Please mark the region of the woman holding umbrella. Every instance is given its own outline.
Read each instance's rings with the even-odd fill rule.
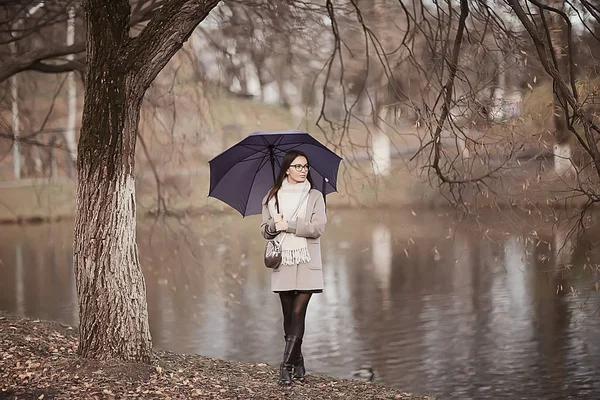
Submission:
[[[323,292],[323,279],[320,244],[320,237],[324,231],[327,221],[323,194],[314,188],[314,184],[311,177],[308,157],[302,152],[293,150],[286,153],[282,160],[279,174],[274,184],[263,199],[261,233],[268,240],[277,240],[281,243],[282,253],[282,264],[272,272],[271,287],[274,292],[279,294],[283,313],[285,340],[285,348],[278,383],[282,385],[291,385],[294,378],[303,383],[305,379],[304,359],[300,350],[305,329],[305,316],[312,294]]]
[[[244,217],[262,213],[261,234],[268,240],[277,240],[282,246],[282,261],[280,266],[272,272],[272,290],[280,295],[283,313],[286,345],[280,371],[279,384],[290,385],[294,379],[304,383],[305,368],[301,348],[304,331],[306,310],[312,294],[323,292],[323,278],[320,245],[320,237],[324,230],[327,221],[325,211],[325,196],[337,191],[337,175],[342,158],[305,132],[296,130],[272,132],[254,132],[210,161],[210,185],[209,196],[219,199],[237,210]]]

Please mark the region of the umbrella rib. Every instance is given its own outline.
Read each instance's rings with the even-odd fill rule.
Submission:
[[[282,166],[282,164],[280,163],[278,158],[275,158],[275,162],[276,162],[279,168],[283,167]]]
[[[267,155],[262,152],[259,153],[264,154],[264,155],[251,159],[247,158],[256,155],[256,153],[251,154],[240,160],[232,164],[222,176],[219,180],[220,181],[216,182],[213,189],[209,191],[209,197],[216,188],[221,181],[231,170],[233,168],[237,165],[242,162],[259,160],[263,158]]]
[[[261,159],[263,159],[267,156],[261,153],[260,155],[252,154],[247,157],[257,156],[254,158],[246,158],[239,161],[235,164],[248,161],[253,161]]]
[[[259,159],[264,157],[268,157],[269,155],[266,149],[262,148],[257,150],[251,148],[249,149],[254,150],[261,154],[261,156],[259,156],[256,158],[251,158],[253,159],[247,158],[245,158],[237,162],[251,161]],[[277,148],[274,148],[274,151],[281,153],[283,153],[285,152]],[[254,156],[256,154],[250,154],[248,157]]]
[[[296,147],[293,147],[289,149],[282,149],[278,146],[284,146],[286,145],[281,145],[281,143],[283,140],[285,136],[286,135],[281,135],[275,142],[273,145],[274,147],[274,151],[280,152],[278,153],[281,154],[285,155],[287,152]],[[278,163],[279,166],[281,167],[282,166]]]
[[[244,213],[245,215],[248,207],[250,196],[254,183],[259,172],[266,164],[267,160],[266,159],[264,160],[259,165],[259,166],[255,172],[254,176],[249,188],[249,191],[246,197],[247,199],[247,201],[244,209]]]
[[[268,157],[268,152],[266,148],[259,144],[253,145],[255,144],[238,144],[238,146],[249,149],[255,152],[236,162],[228,169],[219,181],[220,182],[234,166],[241,162],[258,160],[265,157]],[[269,145],[268,141],[261,135],[261,138],[267,146]],[[215,188],[219,184],[215,182]],[[212,193],[212,189],[209,193],[209,197]],[[276,151],[282,151],[276,148],[275,148]],[[249,157],[258,156],[255,158],[249,158]],[[262,154],[257,156],[257,153]],[[278,160],[275,161],[279,164]],[[282,140],[281,138],[277,140]]]
[[[236,162],[235,164],[248,161],[253,161],[258,160],[267,156],[268,156],[268,153],[262,148],[255,149],[250,147],[248,146],[250,145],[239,145],[240,147],[244,147],[249,149],[255,151],[255,153],[250,154],[244,158]],[[249,157],[257,156],[254,158],[249,158]],[[258,146],[260,145],[256,145],[254,146]]]
[[[260,145],[249,145],[243,144],[238,146],[242,147],[247,148],[253,151],[262,153],[267,154],[267,150],[263,147]],[[250,146],[255,146],[255,148],[254,148]]]
[[[219,182],[215,183],[215,187],[211,190],[209,192],[209,196],[211,196],[212,192],[231,170],[234,167],[239,164],[243,162],[261,160],[262,158],[261,164],[259,164],[259,170],[265,165],[268,159],[267,159],[265,155],[261,155],[263,156],[257,156],[256,158],[248,159],[249,158],[244,159],[237,161],[231,165],[219,180]],[[256,154],[250,154],[248,157],[255,155]]]
[[[257,150],[253,148],[253,146],[259,149],[259,150],[264,148],[265,147],[261,144],[256,144],[242,143],[239,143],[233,147],[237,146],[246,147],[255,150]]]
[[[289,143],[293,145],[292,147],[286,148],[285,150],[281,150],[279,151],[286,152],[287,152],[294,149],[299,147],[303,145],[304,144],[299,144]]]
[[[281,154],[286,154],[286,151],[283,150],[278,148],[277,146],[279,146],[285,135],[281,135],[275,142],[273,145],[274,147],[274,152],[277,151]],[[278,159],[276,158],[275,157],[275,161],[280,168],[281,168],[281,164],[280,164]],[[265,141],[267,140],[263,138]]]
[[[279,138],[278,137],[272,145],[272,146],[276,149],[285,136],[285,134],[281,134]],[[266,139],[264,136],[261,136],[261,138],[266,146],[268,147],[271,146],[271,145]]]
[[[275,141],[274,145],[276,146],[280,145],[281,141],[283,141],[283,139],[285,136],[286,135],[282,135]]]
[[[267,149],[271,146],[264,136],[261,136],[261,138],[267,147]],[[276,146],[275,148],[275,144],[278,142],[276,141],[282,139],[280,138],[278,139],[277,139],[273,145],[272,149],[273,155],[275,152],[275,150],[278,150]],[[277,157],[273,157],[274,159],[275,160],[270,160],[271,156],[270,154],[266,155],[268,156],[269,160],[273,162],[277,162],[278,166],[279,164]],[[273,174],[274,176],[274,172],[273,170]]]
[[[255,152],[259,152],[264,154],[267,155],[266,149],[261,145],[247,144],[243,144],[239,143],[232,147],[239,147],[246,148]],[[228,152],[223,152],[225,153],[222,153],[218,156],[214,158],[211,162],[218,158],[222,155],[226,154]],[[248,156],[253,155],[252,153]],[[244,160],[245,158],[241,159]],[[228,149],[231,150],[231,149],[232,148]],[[255,147],[250,147],[253,146]]]
[[[334,152],[321,144],[308,143],[304,143],[290,142],[292,143],[287,143],[284,145],[294,145],[295,147],[291,147],[290,149],[296,148],[296,147],[300,146],[305,145],[317,147],[319,148],[327,151],[339,158],[342,159],[344,159],[338,155]]]
[[[332,153],[333,154],[340,158],[339,156],[327,148],[316,144],[308,143],[287,143],[284,145],[278,144],[274,144],[274,152],[278,152],[278,155],[287,153],[289,151],[304,145],[314,146]],[[251,145],[239,145],[242,147],[245,147],[251,150],[258,152],[264,156],[268,156],[267,150],[263,148],[259,148],[257,149],[250,147]],[[261,155],[256,158],[245,158],[237,162],[253,161],[261,158]],[[293,146],[285,149],[285,150],[277,146],[286,146],[291,145]],[[256,154],[252,154],[247,157],[254,156]],[[277,140],[281,142],[283,135],[282,134],[282,138]],[[252,145],[253,146],[261,146],[259,145]],[[278,164],[280,166],[279,161]]]
[[[261,169],[267,164],[268,160],[269,159],[263,158],[263,160],[260,165],[258,169],[259,170]]]
[[[268,149],[263,146],[259,144],[238,144],[238,146],[247,148],[261,154],[263,158],[264,157],[268,157],[269,156]],[[250,161],[258,159],[262,158],[261,157],[261,156],[251,159],[247,158],[256,155],[256,153],[249,155],[238,162]],[[261,137],[267,146],[268,146],[268,143],[264,137]],[[255,147],[250,147],[253,146]]]

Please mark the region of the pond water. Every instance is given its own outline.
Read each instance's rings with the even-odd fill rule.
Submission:
[[[595,286],[600,277],[594,264],[600,264],[600,252],[594,249],[593,232],[569,240],[565,233],[553,233],[552,227],[538,218],[510,218],[503,214],[486,216],[486,223],[460,222],[444,213],[424,212],[331,210],[322,248],[326,286],[323,294],[314,295],[309,306],[304,351],[308,371],[348,377],[364,364],[374,367],[379,381],[406,391],[459,399],[534,398],[600,398],[600,317],[600,298]],[[234,360],[278,364],[283,348],[281,311],[278,297],[270,291],[270,272],[261,263],[264,242],[258,233],[259,217],[242,218],[232,215],[179,220],[141,221],[138,227],[139,254],[147,284],[151,332],[156,348]],[[45,225],[0,227],[0,308],[20,315],[53,320],[72,325],[77,325],[76,295],[72,267],[72,222]]]

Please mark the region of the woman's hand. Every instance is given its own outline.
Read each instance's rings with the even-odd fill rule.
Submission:
[[[285,231],[287,231],[288,227],[288,222],[283,220],[275,223],[275,227],[278,232]]]

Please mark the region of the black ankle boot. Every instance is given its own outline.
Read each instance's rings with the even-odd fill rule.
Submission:
[[[293,379],[303,383],[305,382],[305,377],[306,371],[305,369],[303,356],[301,350],[302,339],[296,339],[300,341],[297,359],[293,361]],[[287,337],[285,334],[283,339],[287,341]]]
[[[300,349],[300,351],[293,368],[294,370],[293,379],[297,380],[302,383],[306,382],[305,381],[305,375],[306,373],[304,364],[304,360],[302,354]]]
[[[279,385],[288,386],[292,384],[293,382],[292,378],[293,362],[297,359],[300,348],[301,342],[297,337],[293,336],[288,336],[286,339],[286,344],[283,357],[283,360],[280,366],[280,376],[278,382]]]

